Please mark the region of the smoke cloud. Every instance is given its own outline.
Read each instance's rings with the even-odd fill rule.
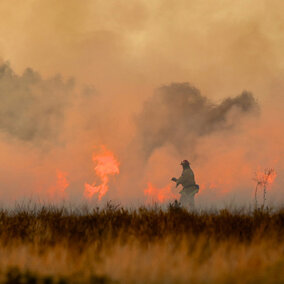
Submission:
[[[127,117],[132,121],[131,135],[121,136],[125,130],[115,126],[114,120],[124,120],[120,113],[112,113],[103,111],[111,107],[108,100],[104,100],[92,87],[81,89],[77,87],[74,80],[65,81],[59,76],[44,80],[40,74],[28,68],[18,76],[8,64],[3,64],[0,69],[0,87],[1,91],[0,122],[1,152],[3,162],[1,166],[0,183],[2,191],[2,200],[17,200],[21,198],[37,198],[54,202],[65,200],[72,202],[84,202],[84,185],[98,179],[93,172],[92,155],[101,144],[115,152],[121,166],[120,174],[109,182],[109,190],[103,198],[102,202],[112,199],[127,204],[143,204],[147,198],[143,192],[150,182],[155,188],[166,188],[172,192],[172,196],[178,196],[178,191],[170,181],[170,177],[180,175],[179,160],[189,159],[192,164],[201,190],[198,196],[199,204],[215,204],[231,200],[241,204],[250,199],[254,171],[262,167],[270,166],[280,169],[283,164],[279,157],[281,146],[272,144],[282,139],[278,132],[266,136],[268,124],[278,121],[268,112],[262,111],[258,102],[250,92],[244,91],[239,95],[225,98],[218,103],[203,95],[199,90],[188,83],[174,83],[160,87],[145,100],[140,111]]]
[[[1,132],[23,141],[28,141],[37,144],[41,144],[45,142],[55,142],[57,139],[63,125],[64,113],[67,107],[74,99],[74,83],[72,79],[64,83],[59,76],[46,80],[42,79],[40,74],[30,69],[26,69],[22,75],[18,77],[7,63],[0,65],[0,128]]]
[[[258,110],[258,105],[255,99],[251,93],[245,91],[240,95],[233,98],[227,98],[218,104],[214,104],[209,98],[202,96],[199,90],[187,83],[173,83],[173,84],[159,88],[155,94],[144,104],[144,108],[137,118],[138,140],[141,144],[142,150],[148,159],[155,149],[163,146],[168,143],[174,145],[181,153],[184,152],[188,144],[194,149],[198,138],[218,131],[231,130],[235,125],[239,124],[241,119],[247,115]]]
[[[54,0],[30,1],[18,1],[16,11],[14,1],[0,1],[0,55],[1,61],[0,80],[0,201],[7,202],[29,197],[52,201],[59,199],[74,202],[84,202],[84,184],[99,184],[100,180],[96,177],[92,156],[103,145],[114,154],[120,165],[120,174],[109,178],[109,190],[102,198],[102,203],[110,199],[129,205],[146,202],[144,191],[150,182],[155,189],[168,188],[175,194],[179,192],[170,181],[171,177],[181,175],[180,160],[189,159],[201,189],[197,196],[197,203],[210,205],[232,202],[243,204],[252,200],[252,194],[255,184],[253,180],[254,172],[269,167],[276,169],[277,177],[268,194],[270,201],[283,202],[284,141],[283,130],[283,49],[284,45],[283,28],[284,1],[269,2],[263,0],[241,1],[190,1],[135,0],[127,5],[121,0],[100,1]]]

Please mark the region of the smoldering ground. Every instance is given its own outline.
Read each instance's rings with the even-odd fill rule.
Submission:
[[[16,74],[7,63],[1,65],[0,87],[1,93],[0,119],[1,143],[1,200],[18,200],[22,197],[53,201],[63,200],[83,202],[84,183],[99,182],[93,171],[92,153],[102,144],[112,151],[120,162],[120,174],[110,179],[109,190],[102,201],[113,200],[126,204],[145,203],[144,191],[149,181],[159,189],[167,186],[171,177],[180,175],[179,161],[185,158],[190,160],[201,188],[197,201],[201,204],[213,204],[228,202],[243,204],[250,200],[254,185],[252,181],[254,171],[267,167],[273,167],[278,171],[283,170],[283,162],[279,157],[284,154],[281,146],[282,134],[269,128],[279,124],[279,114],[263,107],[251,92],[245,91],[217,102],[210,99],[190,83],[173,83],[160,87],[144,102],[139,111],[126,115],[131,126],[127,131],[116,123],[125,121],[125,117],[121,117],[119,112],[112,112],[114,106],[94,87],[80,88],[75,80],[65,80],[58,76],[45,79],[37,72],[28,68],[22,75]],[[271,190],[271,197],[275,199],[282,195],[281,186],[282,181],[280,176]],[[61,184],[65,184],[64,195],[53,193]],[[57,176],[58,171],[62,172],[63,181],[58,185]],[[177,189],[172,187],[172,191],[177,193]]]

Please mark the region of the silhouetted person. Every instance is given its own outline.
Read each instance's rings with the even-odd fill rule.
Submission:
[[[181,194],[180,201],[181,205],[186,208],[189,209],[194,209],[195,207],[194,197],[197,192],[199,191],[199,187],[195,182],[194,174],[191,168],[190,169],[190,164],[187,160],[183,160],[181,163],[183,170],[181,175],[178,179],[174,177],[173,176],[172,181],[176,182],[176,187],[181,184],[183,188],[179,193]]]

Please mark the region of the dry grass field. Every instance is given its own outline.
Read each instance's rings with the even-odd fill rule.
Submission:
[[[200,283],[284,283],[284,209],[266,210],[227,210],[204,212],[190,212],[171,206],[166,210],[162,210],[158,207],[133,209],[125,209],[117,206],[109,205],[103,209],[71,209],[48,206],[38,207],[23,207],[19,206],[9,210],[0,210],[0,283],[7,283]]]

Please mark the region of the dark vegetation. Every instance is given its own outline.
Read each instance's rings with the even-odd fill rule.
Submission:
[[[1,210],[0,215],[0,247],[11,249],[20,245],[31,247],[40,255],[57,247],[64,247],[74,258],[79,257],[91,247],[97,261],[106,253],[112,250],[115,244],[122,246],[134,243],[145,249],[155,243],[161,243],[168,239],[172,240],[172,250],[178,249],[180,242],[185,241],[188,252],[193,249],[193,245],[201,239],[206,243],[211,242],[219,243],[226,242],[246,244],[248,246],[255,242],[268,240],[273,242],[276,246],[283,242],[284,230],[284,209],[273,210],[239,210],[231,211],[226,209],[218,211],[188,212],[171,204],[166,211],[157,206],[152,208],[143,207],[131,210],[109,204],[103,209],[96,208],[91,210],[73,210],[62,207],[58,208],[49,206],[31,209],[31,207],[18,207],[13,210]],[[1,269],[2,277],[2,283],[69,283],[70,276],[53,278],[54,275],[39,275],[35,272],[9,265],[6,270]],[[112,283],[111,276],[91,274],[85,282],[90,283]]]
[[[83,248],[94,242],[104,242],[109,239],[119,238],[127,242],[129,238],[133,237],[143,244],[168,237],[178,238],[180,236],[197,237],[202,234],[215,241],[230,239],[247,242],[257,238],[273,237],[282,241],[284,234],[284,208],[274,212],[268,209],[251,211],[238,210],[232,211],[225,209],[218,211],[191,212],[170,206],[168,210],[163,210],[159,207],[151,208],[142,207],[136,210],[125,209],[118,206],[109,205],[103,209],[98,209],[73,212],[65,208],[45,207],[33,210],[21,208],[12,212],[4,210],[0,212],[0,241],[6,245],[18,241],[26,243],[37,242],[42,245],[51,246],[59,242],[67,243],[72,248]]]

